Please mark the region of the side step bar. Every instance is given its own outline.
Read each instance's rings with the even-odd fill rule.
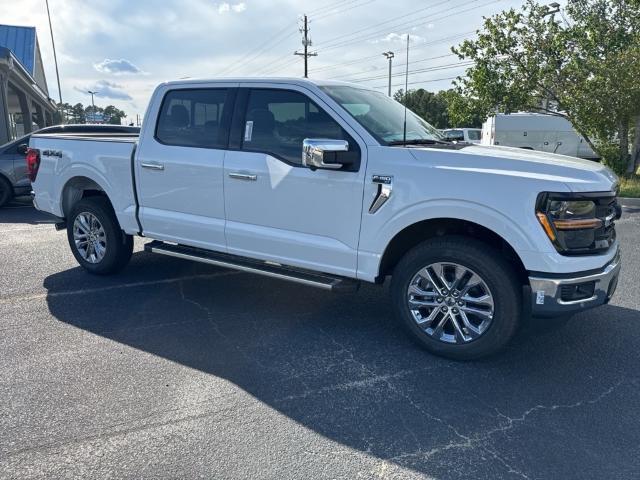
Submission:
[[[164,243],[160,241],[153,241],[144,245],[145,251],[208,264],[271,277],[298,283],[336,292],[353,292],[359,288],[360,282],[353,279],[310,271],[287,266],[250,259],[234,255],[220,253],[194,247]]]

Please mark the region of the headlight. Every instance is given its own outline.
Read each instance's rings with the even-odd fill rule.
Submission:
[[[615,240],[615,231],[613,221],[619,217],[619,210],[614,193],[580,194],[566,194],[544,193],[539,196],[536,208],[536,215],[546,234],[560,253],[567,254],[595,253],[609,248]]]

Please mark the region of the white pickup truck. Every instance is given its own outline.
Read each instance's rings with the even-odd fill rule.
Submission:
[[[57,228],[66,228],[70,247],[78,262],[89,272],[106,275],[125,267],[132,253],[134,234],[154,240],[144,245],[147,251],[279,278],[332,290],[353,290],[361,281],[379,283],[391,275],[391,295],[395,311],[412,336],[433,353],[465,360],[493,353],[508,342],[525,315],[554,317],[608,303],[616,287],[621,262],[614,224],[621,211],[616,199],[617,179],[604,165],[548,153],[447,142],[432,126],[381,93],[350,84],[291,79],[180,80],[159,85],[152,96],[138,140],[112,136],[79,138],[60,135],[33,135],[27,157],[36,208],[60,217]]]

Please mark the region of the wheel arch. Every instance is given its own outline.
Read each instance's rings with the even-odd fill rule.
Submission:
[[[67,180],[61,192],[60,203],[64,218],[67,218],[73,207],[77,202],[84,198],[92,196],[102,196],[106,198],[113,207],[105,189],[97,182],[89,177],[79,175],[81,176],[75,176]]]
[[[382,256],[378,272],[378,280],[383,280],[386,276],[391,274],[395,266],[405,253],[427,239],[447,235],[461,235],[479,240],[501,251],[504,256],[514,268],[519,279],[524,284],[527,280],[527,271],[522,260],[513,246],[502,236],[490,229],[475,222],[463,219],[442,217],[419,221],[407,226],[397,233],[387,245]]]

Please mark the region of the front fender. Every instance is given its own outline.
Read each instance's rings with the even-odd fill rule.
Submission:
[[[408,227],[425,220],[440,219],[452,219],[466,221],[481,225],[495,233],[505,240],[516,252],[527,268],[528,251],[537,254],[540,250],[540,245],[548,245],[550,252],[553,247],[540,227],[535,222],[535,215],[528,221],[515,221],[507,215],[488,206],[470,201],[450,199],[433,199],[414,204],[396,212],[377,227],[371,217],[363,219],[363,228],[358,259],[358,278],[371,281],[378,276],[381,261],[387,247],[395,236]],[[375,234],[367,232],[368,228],[375,229]]]

